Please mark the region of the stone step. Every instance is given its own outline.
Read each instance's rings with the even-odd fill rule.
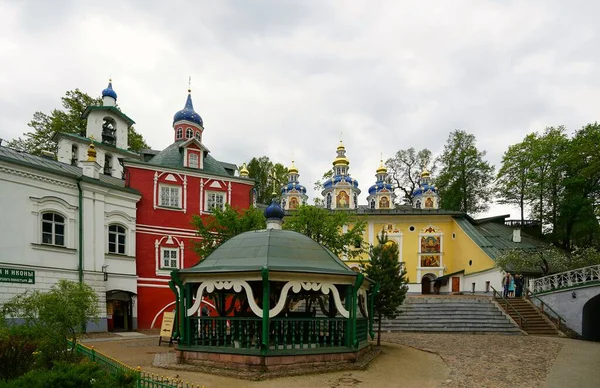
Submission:
[[[391,328],[383,328],[382,326],[382,331],[399,332],[470,332],[501,333],[511,333],[520,334],[521,332],[518,328],[512,327],[466,327],[413,327]]]
[[[398,316],[425,317],[429,317],[433,315],[438,316],[469,316],[473,315],[489,317],[504,316],[502,312],[497,310],[481,311],[473,311],[462,310],[458,311],[447,312],[425,311],[404,311],[400,312]]]
[[[488,304],[489,305],[483,305],[475,307],[468,305],[467,306],[461,305],[413,305],[409,307],[403,307],[399,309],[401,310],[411,311],[418,310],[428,310],[426,311],[437,310],[448,311],[463,310],[486,311],[497,310],[496,306]]]
[[[391,320],[382,320],[382,322],[389,321],[413,321],[417,322],[422,321],[468,321],[488,321],[492,322],[499,321],[505,321],[507,320],[505,316],[500,314],[495,316],[486,316],[474,314],[466,315],[449,315],[445,316],[433,315],[428,316],[422,315],[421,316],[407,315],[399,314],[395,319]]]
[[[410,327],[414,328],[421,327],[488,327],[492,328],[494,327],[501,328],[506,327],[508,328],[515,327],[512,323],[508,322],[499,322],[495,323],[485,322],[396,322],[385,324],[382,321],[382,327]]]

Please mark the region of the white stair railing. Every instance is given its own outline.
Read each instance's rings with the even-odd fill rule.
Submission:
[[[594,266],[585,267],[573,270],[546,276],[541,278],[530,280],[530,290],[534,293],[546,292],[576,286],[583,285],[587,283],[600,281],[600,265],[592,265]]]

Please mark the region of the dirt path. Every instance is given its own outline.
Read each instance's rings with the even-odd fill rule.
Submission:
[[[131,366],[141,366],[144,371],[168,377],[176,377],[184,381],[209,387],[251,387],[274,388],[287,387],[304,388],[381,387],[392,388],[396,387],[411,388],[426,388],[440,387],[449,377],[450,369],[438,355],[395,344],[384,344],[383,353],[370,364],[367,370],[361,371],[348,371],[298,376],[274,379],[256,382],[195,372],[175,371],[152,367],[151,364],[155,353],[170,351],[167,346],[157,347],[157,339],[145,339],[143,340],[127,340],[92,343],[96,349]]]

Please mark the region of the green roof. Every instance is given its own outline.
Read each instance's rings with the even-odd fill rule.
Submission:
[[[259,271],[266,266],[270,271],[312,273],[356,276],[357,273],[352,270],[334,254],[326,248],[308,237],[297,232],[286,230],[268,229],[242,233],[228,240],[198,264],[196,266],[180,270],[179,273],[214,273]]]
[[[89,114],[90,112],[98,110],[108,111],[113,113],[117,115],[127,122],[128,126],[135,124],[136,123],[115,106],[88,106],[83,113],[81,117],[86,118]]]
[[[180,140],[172,144],[149,160],[148,164],[168,167],[183,168],[183,163],[184,153],[180,146],[186,141],[184,140]],[[227,176],[231,176],[225,169],[222,164],[211,156],[206,152],[203,152],[204,157],[203,162],[203,167],[200,171],[212,174]]]
[[[507,226],[503,222],[496,222],[481,220],[470,220],[469,217],[453,217],[461,228],[490,258],[495,259],[506,251],[516,249],[536,251],[546,247],[546,243],[530,236],[521,231],[521,242],[517,243],[512,241],[514,228]],[[498,221],[498,218],[490,218],[490,220],[494,219]]]
[[[33,155],[6,147],[0,145],[0,161],[3,161],[45,172],[62,176],[73,179],[79,178],[83,181],[106,187],[112,188],[140,195],[138,191],[124,186],[126,181],[108,175],[100,174],[98,179],[94,179],[83,175],[82,168],[47,158]]]
[[[108,150],[118,150],[119,152],[135,158],[140,158],[140,154],[139,154],[134,151],[124,149],[116,147],[112,145],[100,142],[86,137],[71,133],[63,132],[57,132],[54,134],[53,141],[61,137],[65,137],[84,142],[88,143],[92,142],[96,148]]]

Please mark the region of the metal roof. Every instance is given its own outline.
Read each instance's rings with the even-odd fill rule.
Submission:
[[[178,272],[185,274],[194,273],[215,273],[260,271],[264,266],[271,271],[313,273],[339,275],[356,276],[356,273],[334,254],[326,248],[305,235],[292,231],[286,230],[268,229],[246,232],[238,235],[228,240],[194,267],[183,269]]]

